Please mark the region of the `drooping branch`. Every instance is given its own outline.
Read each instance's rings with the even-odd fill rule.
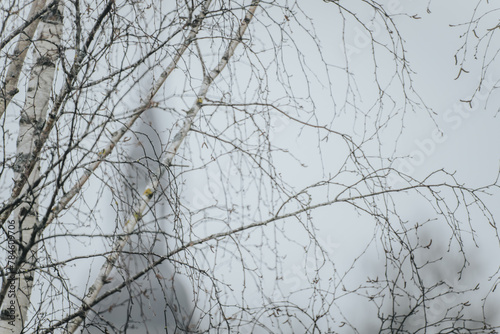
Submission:
[[[287,213],[280,213],[281,208],[276,211],[274,215],[266,219],[258,221],[225,231],[211,234],[201,238],[187,242],[172,250],[166,254],[157,258],[141,270],[117,285],[84,304],[79,310],[67,316],[59,321],[43,332],[44,334],[51,333],[56,329],[77,318],[84,315],[96,305],[108,297],[119,292],[131,283],[136,281],[164,262],[170,260],[175,255],[186,251],[194,247],[214,241],[219,241],[226,238],[230,238],[245,231],[253,230],[308,213],[321,208],[338,204],[348,204],[353,206],[359,208],[356,202],[378,197],[384,196],[388,194],[403,193],[410,191],[414,191],[419,192],[428,191],[435,197],[436,201],[440,201],[439,193],[445,190],[449,190],[467,193],[473,197],[477,205],[481,207],[483,204],[481,200],[475,193],[475,189],[467,188],[459,184],[447,183],[417,183],[417,180],[413,180],[415,184],[392,189],[388,189],[384,191],[362,193],[350,195],[346,194],[347,190],[357,184],[358,180],[351,185],[340,191],[334,199],[313,204],[304,207]],[[381,170],[377,173],[384,174],[388,170]],[[127,238],[124,233],[120,238]],[[496,226],[493,220],[490,224]],[[404,244],[404,239],[399,241]],[[405,174],[400,176],[407,177]]]

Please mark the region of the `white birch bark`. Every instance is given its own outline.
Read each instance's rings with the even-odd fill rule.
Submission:
[[[124,235],[119,237],[114,244],[112,250],[106,259],[106,261],[102,266],[96,279],[83,299],[81,309],[77,312],[80,314],[69,322],[67,329],[67,333],[74,333],[78,328],[86,316],[90,307],[97,298],[102,288],[107,281],[114,266],[121,252],[127,243],[129,239],[128,235],[134,231],[135,227],[148,207],[149,202],[158,188],[161,179],[163,175],[172,162],[180,146],[186,137],[190,129],[195,117],[202,106],[205,97],[210,87],[214,80],[221,72],[226,67],[236,48],[241,42],[244,34],[258,6],[260,0],[254,0],[248,10],[239,27],[238,31],[229,44],[224,54],[215,68],[207,75],[206,75],[198,92],[196,101],[187,113],[187,115],[180,129],[174,137],[173,141],[167,146],[165,156],[161,164],[162,167],[157,171],[155,180],[149,183],[144,190],[140,201],[123,227]]]
[[[58,49],[62,28],[62,7],[59,3],[59,7],[55,7],[42,18],[41,30],[38,39],[35,43],[36,49],[35,63],[30,74],[24,107],[21,112],[17,145],[17,157],[14,167],[15,174],[21,173],[25,165],[32,159],[37,159],[33,154],[33,149],[39,137],[45,122],[58,56]],[[18,241],[17,257],[19,265],[12,265],[13,273],[9,273],[9,280],[3,282],[2,293],[6,288],[8,292],[3,302],[0,320],[0,334],[15,333],[21,333],[26,320],[34,278],[33,268],[36,262],[37,246],[32,243],[37,240],[37,232],[38,194],[31,189],[31,185],[39,176],[39,163],[38,160],[23,190],[27,195],[16,209],[13,221],[16,226],[16,237]]]
[[[35,19],[30,25],[26,27],[20,35],[13,53],[10,57],[12,61],[9,65],[5,79],[4,87],[0,91],[0,119],[7,108],[9,103],[18,91],[17,85],[27,52],[39,23],[39,19]],[[30,9],[28,17],[28,21],[32,19],[43,7],[45,4],[46,0],[35,0]]]
[[[105,7],[97,19],[87,38],[82,48],[77,54],[75,61],[71,67],[65,78],[65,83],[59,94],[57,94],[54,102],[46,120],[44,128],[42,129],[38,140],[34,142],[32,153],[32,157],[39,157],[42,149],[46,141],[49,137],[56,123],[59,114],[65,103],[66,99],[72,90],[78,74],[82,67],[83,61],[86,57],[88,48],[94,39],[104,19],[111,11],[115,0],[109,0]],[[9,218],[13,210],[19,203],[19,199],[26,195],[23,190],[28,179],[34,167],[36,159],[31,159],[31,161],[28,160],[22,172],[19,172],[13,180],[14,186],[9,199],[3,205],[0,216],[0,228],[4,225],[5,221]],[[53,1],[50,6],[50,10],[54,9]]]

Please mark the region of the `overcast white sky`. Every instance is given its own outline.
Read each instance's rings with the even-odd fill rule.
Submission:
[[[395,21],[404,39],[409,62],[414,72],[414,86],[425,102],[434,112],[434,123],[424,110],[407,114],[404,131],[398,143],[397,156],[408,156],[397,165],[416,178],[422,178],[432,171],[444,168],[450,172],[455,172],[459,180],[471,186],[480,186],[492,183],[497,178],[500,161],[500,120],[497,116],[499,98],[491,95],[486,105],[486,94],[473,100],[473,109],[459,100],[468,100],[477,87],[480,71],[480,61],[473,62],[471,57],[464,67],[471,73],[464,73],[456,80],[460,67],[455,65],[454,55],[463,42],[460,37],[466,30],[466,26],[450,27],[470,20],[475,1],[432,1],[427,12],[427,2],[407,1],[391,1],[391,6],[401,12],[421,17],[413,20],[404,16],[396,17]],[[478,216],[473,222],[477,234],[476,245],[470,237],[464,238],[472,269],[465,276],[464,281],[458,281],[457,266],[461,259],[454,246],[446,256],[448,230],[439,221],[425,233],[439,245],[434,249],[443,252],[445,260],[442,264],[444,275],[456,285],[481,283],[481,294],[485,295],[494,280],[489,280],[499,267],[500,251],[494,230]],[[360,251],[372,234],[370,224],[357,220],[356,215],[335,207],[335,210],[326,209],[317,211],[314,215],[326,245],[330,245],[338,266],[345,269]],[[293,129],[286,129],[275,134],[279,143],[293,142],[293,150],[303,161],[307,161],[310,167],[304,171],[286,169],[287,162],[283,164],[284,169],[297,184],[308,184],[319,171],[315,168],[320,163],[314,148],[316,138],[303,133],[301,137],[293,137]],[[338,27],[332,19],[328,4],[319,3],[303,6],[314,19],[321,44],[333,58],[342,59],[342,51],[339,46],[340,33],[331,27]],[[366,69],[366,80],[372,80],[370,67],[366,62],[371,55],[370,45],[365,44],[359,30],[346,31],[346,42],[353,46],[355,51],[350,58],[351,64],[356,68]],[[425,211],[412,196],[406,203],[407,207],[401,209],[419,220],[430,218],[430,212]],[[383,265],[382,254],[372,254],[371,261],[364,262],[365,267],[358,271],[360,277],[371,275],[370,271],[377,272],[378,265]],[[369,312],[360,312],[360,304],[355,300],[345,306],[355,320],[369,322]],[[499,217],[498,199],[500,194],[496,193],[486,200],[495,214]],[[487,78],[492,83],[499,79],[497,68],[492,68]],[[325,165],[335,165],[335,157],[326,154],[323,161]],[[300,260],[299,254],[293,253],[291,257],[297,260],[289,265],[296,270]],[[326,95],[324,105],[317,99],[318,109],[329,104],[329,99]],[[498,292],[490,296],[492,302],[499,300]],[[490,48],[500,47],[498,41],[493,40]],[[363,75],[356,77],[363,88]],[[370,333],[373,329],[368,325],[365,332]],[[481,93],[490,92],[487,86]],[[388,142],[389,147],[395,143]]]
[[[456,173],[458,179],[475,187],[492,183],[497,175],[500,161],[500,119],[495,117],[498,107],[498,99],[494,95],[486,106],[484,98],[473,101],[473,111],[459,101],[469,98],[477,86],[479,75],[477,64],[470,64],[470,74],[464,73],[456,80],[459,69],[454,63],[454,56],[463,41],[458,37],[465,32],[466,26],[453,28],[449,25],[468,22],[475,4],[469,1],[433,1],[427,13],[427,3],[412,1],[391,1],[389,7],[396,11],[420,17],[414,20],[402,15],[394,18],[404,40],[408,59],[413,70],[414,87],[427,105],[434,111],[434,122],[424,109],[406,115],[403,133],[398,142],[396,155],[405,157],[396,166],[416,178],[421,178],[433,171],[443,168]],[[477,247],[467,235],[465,241],[472,269],[461,282],[456,272],[461,260],[454,245],[447,254],[449,232],[441,221],[437,221],[424,232],[434,241],[433,249],[445,256],[440,272],[430,273],[446,278],[451,284],[469,286],[481,283],[482,295],[492,286],[488,279],[499,267],[500,250],[494,232],[486,222],[479,219],[473,222],[477,235]],[[323,243],[331,252],[339,271],[348,268],[373,235],[373,224],[360,218],[348,208],[338,206],[317,210],[313,215]],[[323,146],[321,160],[318,153],[315,131],[303,130],[298,137],[298,129],[285,120],[284,125],[277,121],[274,136],[276,145],[288,147],[308,168],[293,168],[290,159],[276,161],[284,176],[298,189],[319,179],[324,171],[333,170],[339,162],[336,147]],[[339,21],[332,19],[332,5],[319,2],[301,5],[313,20],[327,62],[343,66],[343,51],[340,46],[342,38]],[[356,72],[358,84],[366,105],[370,105],[371,94],[363,90],[371,86],[373,70],[370,63],[371,49],[364,41],[359,28],[346,29],[346,43],[352,46],[354,51],[349,58],[351,65]],[[353,298],[342,304],[354,323],[361,324],[364,333],[373,333],[376,314],[365,300]],[[373,252],[362,261],[354,272],[360,283],[367,278],[383,274],[384,254],[374,246]],[[294,287],[304,281],[303,253],[297,248],[290,251],[284,271],[289,275],[288,281],[283,282],[284,289]],[[313,43],[303,35],[302,31],[293,26],[288,27],[312,68],[322,76],[322,67],[313,68],[318,64]],[[433,213],[412,196],[402,202],[401,211],[408,214],[408,218],[423,221],[431,217]],[[327,91],[318,85],[312,84],[318,118],[331,110],[331,101]],[[236,286],[241,279],[239,272],[229,269],[223,276]],[[489,199],[489,203],[499,216],[497,193]],[[390,59],[381,59],[379,71],[384,72],[384,66],[390,66]],[[201,178],[193,182],[193,193],[197,192],[203,182]],[[393,147],[395,134],[385,136],[388,147]],[[288,61],[294,64],[294,53],[290,50]],[[374,35],[384,41],[384,31]],[[303,231],[297,231],[295,237],[300,241]],[[491,72],[492,78],[498,78],[498,72]],[[346,83],[341,81],[332,83],[341,86]],[[498,300],[498,296],[492,295],[492,300]]]

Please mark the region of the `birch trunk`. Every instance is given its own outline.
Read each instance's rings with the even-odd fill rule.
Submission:
[[[91,306],[97,298],[102,288],[107,281],[110,274],[117,260],[128,241],[130,233],[134,231],[135,227],[148,207],[148,204],[158,187],[161,179],[167,168],[171,166],[173,160],[180,146],[186,137],[190,129],[195,117],[202,106],[203,101],[211,85],[215,79],[222,71],[226,67],[236,48],[241,42],[244,34],[259,4],[260,0],[254,0],[248,10],[236,34],[228,46],[217,66],[205,77],[201,86],[198,92],[196,101],[187,113],[187,115],[180,129],[174,137],[173,141],[167,146],[165,158],[162,161],[161,168],[157,171],[155,180],[148,184],[145,189],[139,203],[134,209],[132,214],[126,222],[124,228],[125,235],[119,237],[116,241],[110,254],[102,266],[96,279],[83,299],[83,304],[78,312],[76,317],[68,323],[67,333],[74,333],[78,328],[85,318]]]
[[[98,30],[106,16],[110,13],[115,0],[109,0],[107,4],[99,16],[81,50],[77,53],[75,61],[71,67],[65,78],[65,83],[59,93],[58,93],[46,120],[45,125],[39,132],[38,140],[34,141],[32,147],[32,156],[37,157],[40,155],[45,142],[49,137],[56,123],[58,115],[73,87],[72,87],[82,67],[82,63],[86,56],[88,48],[94,39]],[[20,195],[24,196],[23,190],[30,175],[33,170],[35,163],[35,159],[27,160],[23,170],[18,172],[13,180],[14,186],[9,199],[5,202],[0,215],[0,227],[3,227],[5,222],[11,214],[13,209],[18,206]],[[56,0],[50,4],[49,10],[54,10],[58,6],[51,4],[60,3]],[[51,11],[44,15],[50,16]]]
[[[9,103],[18,91],[17,86],[26,55],[34,35],[39,23],[39,19],[37,19],[27,27],[20,36],[13,53],[11,56],[12,61],[9,65],[5,79],[5,83],[0,92],[0,119],[7,108]],[[45,4],[46,0],[35,0],[30,9],[30,12],[28,17],[28,21],[32,19],[43,7]]]
[[[33,269],[36,263],[37,247],[36,243],[37,237],[38,192],[30,187],[38,179],[40,166],[38,160],[23,189],[27,195],[14,212],[14,219],[8,223],[15,226],[13,234],[8,236],[16,240],[17,245],[12,251],[17,259],[16,263],[9,263],[9,280],[4,280],[0,296],[4,296],[0,320],[0,334],[9,333],[21,333],[26,320],[34,278]],[[17,142],[17,157],[14,167],[15,176],[22,172],[25,165],[33,159],[33,150],[43,128],[45,122],[58,55],[58,47],[62,30],[62,7],[60,3],[42,18],[41,31],[38,39],[35,43],[36,48],[35,62],[30,75],[24,108],[22,109],[19,124],[19,134]]]

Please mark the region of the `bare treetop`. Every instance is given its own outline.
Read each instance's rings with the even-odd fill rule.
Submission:
[[[466,184],[453,171],[437,168],[424,175],[414,172],[445,138],[440,126],[440,114],[419,94],[404,32],[425,13],[413,12],[397,1],[258,1],[185,0],[169,1],[8,0],[0,6],[0,119],[2,126],[0,185],[1,256],[0,333],[376,333],[492,332],[498,327],[487,303],[496,286],[482,287],[467,275],[475,268],[468,249],[485,233],[498,237],[490,196],[498,191],[498,178],[478,187]],[[480,16],[478,4],[456,57],[460,77],[468,72],[469,49],[486,50],[476,97],[496,56],[480,45],[494,35],[495,27],[478,32],[493,9]],[[410,157],[401,154],[401,145],[417,114],[438,129],[417,143],[420,150]],[[425,15],[432,15],[432,3],[427,4]]]

